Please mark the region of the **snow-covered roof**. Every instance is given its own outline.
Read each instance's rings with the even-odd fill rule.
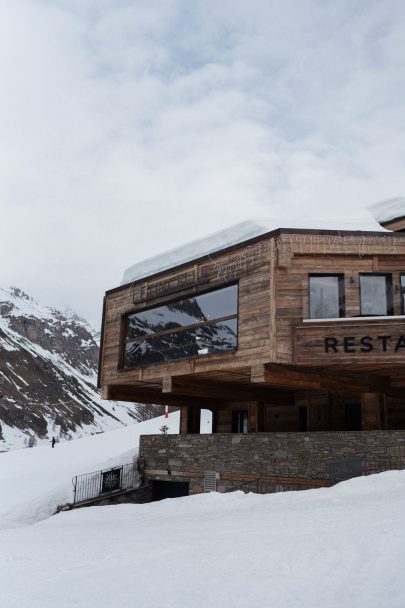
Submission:
[[[200,239],[185,244],[155,256],[136,263],[125,270],[122,280],[121,285],[127,284],[132,282],[193,260],[270,232],[279,228],[300,229],[363,231],[377,231],[384,232],[385,230],[369,212],[366,211],[358,215],[345,220],[340,217],[316,218],[310,216],[304,217],[263,218],[250,220],[239,223]]]
[[[378,222],[388,222],[401,217],[405,217],[405,197],[396,197],[379,202],[374,204],[369,207],[370,211],[374,217]]]

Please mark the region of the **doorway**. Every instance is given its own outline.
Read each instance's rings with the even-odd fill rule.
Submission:
[[[152,500],[157,501],[162,500],[168,498],[173,498],[185,496],[189,496],[189,482],[161,481],[152,481]]]
[[[362,409],[360,403],[346,403],[345,406],[345,414],[346,430],[351,431],[362,431]]]

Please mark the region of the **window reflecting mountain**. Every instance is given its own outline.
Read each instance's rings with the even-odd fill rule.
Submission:
[[[182,300],[144,311],[138,312],[128,316],[127,321],[125,356],[125,366],[145,365],[162,361],[213,353],[232,351],[237,349],[237,286],[235,285],[217,291]]]

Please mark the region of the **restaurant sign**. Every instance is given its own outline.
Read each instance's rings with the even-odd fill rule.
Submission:
[[[369,353],[374,351],[382,353],[390,352],[396,353],[405,348],[405,335],[396,336],[386,335],[370,336],[370,335],[358,337],[354,336],[345,336],[341,337],[329,336],[324,336],[324,353],[354,353],[358,352],[365,353]]]
[[[323,365],[342,363],[346,361],[361,360],[365,362],[405,362],[405,322],[379,323],[348,323],[331,326],[313,324],[296,327],[295,332],[295,345],[293,357],[294,362],[298,364]]]

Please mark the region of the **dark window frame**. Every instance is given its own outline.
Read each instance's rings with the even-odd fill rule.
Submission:
[[[359,305],[360,309],[359,311],[361,317],[382,316],[394,316],[394,295],[392,273],[372,272],[363,272],[359,274]],[[386,314],[362,314],[361,278],[363,276],[382,276],[386,278],[386,292],[387,310]]]
[[[330,277],[338,277],[338,288],[339,310],[339,316],[334,318],[345,318],[346,314],[345,291],[345,277],[344,273],[309,273],[308,278],[308,318],[313,319],[322,318],[318,317],[311,317],[311,278]]]
[[[401,301],[401,314],[405,316],[405,283],[403,286],[402,283],[402,278],[403,276],[405,280],[405,272],[401,272],[399,275],[399,289]]]
[[[247,409],[243,409],[239,410],[232,410],[232,433],[245,434],[249,433],[249,417]],[[244,430],[245,424],[246,422],[246,430]]]
[[[185,359],[197,359],[202,357],[233,353],[238,350],[239,325],[239,280],[226,283],[222,283],[210,286],[210,288],[196,291],[195,289],[190,293],[183,293],[180,298],[178,293],[169,298],[163,300],[146,306],[138,307],[127,312],[121,316],[120,341],[120,354],[118,367],[118,371],[123,372],[140,368],[171,363]],[[130,365],[125,365],[125,354],[126,344],[145,340],[145,336],[130,340],[126,340],[128,319],[131,315],[146,312],[161,307],[170,305],[180,301],[194,298],[203,295],[216,292],[233,286],[237,286],[236,305],[236,314],[229,315],[194,324],[180,328],[164,330],[147,336],[151,338],[162,335],[185,331],[191,328],[202,327],[229,320],[236,319],[236,341],[235,348],[223,352],[219,351],[209,353],[202,355],[191,355],[191,356],[148,363],[137,363]]]

